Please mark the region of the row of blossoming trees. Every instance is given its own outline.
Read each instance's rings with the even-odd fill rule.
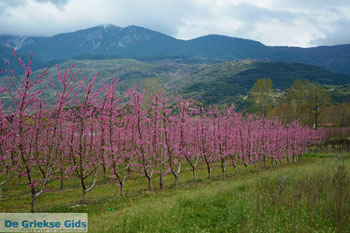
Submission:
[[[237,166],[257,165],[260,161],[264,166],[267,160],[274,164],[283,160],[297,161],[307,145],[310,134],[316,134],[312,130],[295,122],[290,124],[284,125],[276,119],[266,119],[251,115],[245,116],[229,108],[219,111],[214,107],[204,108],[195,106],[188,100],[175,99],[160,93],[151,96],[145,101],[145,93],[137,88],[129,89],[121,97],[117,97],[115,89],[118,81],[114,80],[98,88],[94,87],[97,76],[88,81],[84,77],[78,78],[72,67],[61,72],[57,66],[58,82],[47,76],[48,69],[44,70],[38,77],[32,78],[30,67],[31,60],[27,66],[18,58],[26,72],[25,79],[20,80],[9,67],[8,71],[13,75],[7,77],[9,85],[1,87],[1,94],[8,93],[14,104],[6,109],[0,108],[0,187],[16,177],[26,179],[32,198],[32,211],[35,212],[35,201],[45,190],[45,186],[52,180],[59,179],[62,190],[65,180],[74,177],[79,180],[82,191],[81,202],[83,202],[86,194],[95,187],[98,179],[107,179],[118,184],[121,195],[130,174],[147,177],[149,189],[153,190],[152,181],[157,173],[161,188],[164,175],[173,175],[175,187],[184,166],[193,172],[193,181],[197,182],[196,172],[200,163],[207,168],[209,179],[215,166],[220,168],[224,177],[227,166],[232,166],[235,171]],[[47,79],[56,94],[55,105],[50,107],[41,98],[43,90],[38,89]]]

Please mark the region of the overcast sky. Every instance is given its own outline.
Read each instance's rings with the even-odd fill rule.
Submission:
[[[268,45],[282,45],[307,47],[312,46],[342,44],[350,44],[350,0],[0,0],[0,34],[47,36],[65,32],[69,32],[102,24],[112,24],[123,27],[130,25],[137,25],[161,32],[180,39],[189,39],[209,34],[219,34],[256,40]]]

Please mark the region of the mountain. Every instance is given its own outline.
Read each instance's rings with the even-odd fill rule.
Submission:
[[[15,48],[13,49],[17,50],[26,45],[34,43],[39,39],[41,38],[39,37],[30,37],[20,36],[16,36],[2,35],[4,36],[0,36],[0,45],[10,48]]]
[[[259,42],[249,40],[218,35],[210,35],[186,41],[184,40],[179,40],[161,33],[137,26],[130,26],[122,28],[112,25],[102,25],[91,28],[70,33],[59,34],[53,37],[32,39],[32,43],[26,43],[17,50],[22,53],[28,53],[32,50],[36,51],[40,56],[44,56],[46,60],[59,59],[66,59],[75,57],[79,55],[114,55],[123,58],[138,58],[158,56],[179,56],[202,57],[229,60],[253,58],[258,59],[266,59],[272,56],[270,49]]]
[[[286,62],[301,62],[314,65],[321,66],[326,68],[337,72],[346,73],[350,74],[350,44],[345,45],[325,46],[314,47],[312,48],[285,47],[270,47],[274,52],[275,56],[276,56],[274,60],[278,60]]]
[[[130,56],[145,56],[160,55],[159,51],[168,48],[162,55],[175,52],[170,49],[176,47],[178,40],[160,33],[136,26],[131,26],[123,28],[112,25],[102,25],[70,33],[65,33],[45,38],[34,38],[30,43],[26,43],[18,49],[18,52],[23,53],[29,53],[32,49],[37,54],[38,54],[46,61],[57,59],[68,59],[83,54],[107,55]],[[5,40],[1,38],[0,42]]]
[[[272,56],[271,50],[259,42],[256,41],[238,38],[234,38],[220,35],[208,35],[201,37],[186,41],[182,50],[180,48],[177,54],[180,55],[186,55],[206,57],[217,58],[227,60],[246,59],[250,58],[255,59],[267,59]]]
[[[16,47],[19,54],[29,54],[30,50],[34,51],[37,58],[45,62],[51,61],[56,59],[63,60],[78,57],[98,56],[101,58],[123,58],[146,59],[154,57],[167,57],[167,59],[180,56],[193,57],[200,57],[214,61],[220,62],[224,60],[228,61],[240,59],[247,59],[271,61],[278,61],[294,63],[303,63],[321,66],[336,72],[340,72],[350,74],[350,45],[324,46],[309,48],[287,47],[266,46],[259,42],[250,40],[219,35],[209,35],[190,40],[180,40],[152,30],[136,26],[130,26],[123,28],[112,25],[102,25],[69,33],[64,33],[49,37],[26,37],[0,36],[0,44],[7,47]]]

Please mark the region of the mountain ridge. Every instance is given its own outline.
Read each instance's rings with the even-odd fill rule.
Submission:
[[[0,36],[0,45],[8,47],[16,47],[18,55],[29,54],[32,49],[35,55],[43,64],[55,60],[64,60],[73,58],[82,55],[116,56],[120,58],[159,57],[165,56],[170,57],[175,56],[202,57],[207,59],[228,61],[245,59],[275,61],[277,62],[302,63],[323,67],[335,72],[350,74],[350,44],[330,46],[322,46],[306,48],[282,46],[267,46],[258,41],[233,37],[222,35],[212,34],[188,40],[177,39],[168,35],[142,27],[134,25],[124,27],[120,27],[110,24],[106,24],[79,30],[72,32],[57,34],[50,37],[38,37]]]
[[[75,31],[58,33],[51,36],[28,36],[20,35],[4,34],[0,34],[0,42],[3,46],[4,44],[3,37],[13,39],[15,38],[20,39],[30,39],[47,38],[54,37],[60,35],[68,34],[85,31],[92,29],[98,28],[102,28],[106,29],[111,28],[117,28],[121,29],[132,28],[137,28],[146,29],[146,30],[156,32],[160,34],[165,35],[174,39],[181,41],[190,41],[206,37],[215,36],[225,37],[250,41],[257,42],[263,45],[268,47],[279,48],[288,48],[309,49],[325,47],[332,47],[337,46],[350,45],[350,41],[349,44],[325,45],[314,46],[306,47],[291,46],[285,45],[266,45],[256,40],[246,38],[238,37],[234,37],[222,34],[209,34],[189,39],[179,39],[154,30],[139,26],[135,25],[131,25],[124,27],[117,26],[113,24],[101,24],[99,25],[98,25],[82,29],[79,29]],[[5,46],[11,48],[13,47],[7,46]]]

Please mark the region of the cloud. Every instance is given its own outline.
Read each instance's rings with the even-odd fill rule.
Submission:
[[[15,7],[19,5],[22,5],[20,4],[24,2],[20,0],[11,0],[9,1],[0,1],[0,13],[1,15],[5,13],[6,13],[7,9],[10,8]]]
[[[0,2],[0,34],[48,36],[64,32],[69,32],[102,24],[110,23],[119,26],[137,25],[152,29],[179,38],[188,39],[209,34],[220,34],[256,40],[268,45],[280,45],[311,46],[325,44],[350,43],[349,34],[347,28],[350,28],[350,2],[346,0],[282,0],[170,0],[78,0],[11,0]]]
[[[8,5],[5,13],[0,14],[0,20],[3,25],[0,29],[0,34],[5,34],[42,35],[46,36],[64,32],[86,28],[101,24],[111,23],[120,26],[137,25],[160,31],[167,34],[174,35],[183,23],[183,19],[196,12],[204,10],[202,9],[197,9],[194,2],[185,0],[174,0],[170,1],[158,0],[148,0],[150,1],[138,0],[127,1],[123,0],[64,0],[23,0],[21,4],[13,6]]]
[[[333,27],[329,28],[329,32],[326,34],[315,39],[311,41],[311,44],[316,45],[330,45],[345,44],[349,44],[350,42],[350,32],[349,28],[350,24],[350,19],[346,20],[338,20],[333,23]]]
[[[35,0],[35,1],[40,3],[49,2],[53,4],[58,8],[62,10],[63,10],[63,8],[68,2],[68,0]]]

